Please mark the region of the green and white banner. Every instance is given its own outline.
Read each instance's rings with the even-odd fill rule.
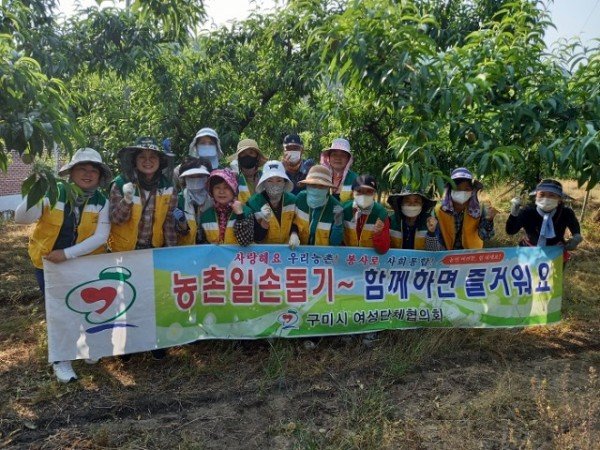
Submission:
[[[351,334],[378,330],[429,327],[519,327],[559,322],[562,296],[562,249],[558,247],[507,248],[442,252],[396,250],[380,255],[370,249],[346,247],[302,247],[294,251],[279,245],[254,245],[250,247],[202,245],[145,250],[89,256],[56,264],[45,261],[46,305],[50,361],[95,358],[179,345],[201,339],[251,339],[273,337],[300,337]]]

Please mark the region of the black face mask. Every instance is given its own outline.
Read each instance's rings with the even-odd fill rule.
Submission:
[[[238,157],[238,162],[240,167],[246,169],[250,169],[254,168],[258,166],[258,159],[257,157],[249,156],[240,156],[242,157]]]

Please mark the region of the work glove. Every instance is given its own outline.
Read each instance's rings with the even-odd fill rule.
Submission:
[[[176,220],[181,223],[185,223],[186,221],[185,212],[178,208],[175,208],[172,213],[172,215],[175,219]]]
[[[383,230],[384,226],[384,222],[379,219],[379,217],[374,225],[373,230],[373,232],[376,234],[380,233]]]
[[[261,208],[259,212],[256,215],[257,219],[262,220],[266,220],[264,221],[269,222],[272,217],[273,213],[273,212],[269,204],[265,203]]]
[[[233,212],[237,215],[239,215],[243,214],[243,205],[239,200],[235,200],[232,204],[232,208]]]
[[[135,193],[135,187],[133,183],[129,182],[130,183],[126,183],[123,187],[123,191],[124,199],[126,203],[131,204],[133,201],[134,191]]]
[[[570,239],[565,242],[565,249],[571,251],[576,249],[576,248],[583,240],[582,236],[579,234],[575,234]]]
[[[298,234],[294,232],[293,231],[290,235],[289,243],[289,247],[291,250],[295,250],[300,244],[300,240]]]
[[[333,207],[334,223],[334,225],[338,226],[342,225],[343,219],[343,208],[341,205],[337,205]]]
[[[520,197],[514,197],[510,202],[511,204],[510,215],[517,217],[519,213],[521,204],[521,200]]]

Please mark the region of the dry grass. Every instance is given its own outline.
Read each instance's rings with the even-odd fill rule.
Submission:
[[[449,448],[472,449],[594,449],[600,440],[600,403],[598,373],[600,366],[600,305],[598,301],[596,272],[600,258],[600,225],[591,221],[591,213],[583,226],[585,240],[567,269],[564,299],[564,319],[559,325],[518,330],[415,330],[381,333],[373,349],[365,348],[357,338],[348,343],[336,338],[323,338],[315,350],[305,350],[301,341],[285,340],[246,342],[212,341],[170,349],[167,361],[155,362],[147,355],[135,355],[129,363],[110,357],[93,366],[74,363],[81,381],[67,386],[56,383],[46,363],[46,341],[43,305],[26,254],[27,229],[0,223],[0,343],[0,447],[52,449],[149,448],[212,449],[228,448],[327,449],[420,449]],[[501,189],[488,192],[495,205],[506,212],[511,193],[500,199]],[[517,239],[506,236],[499,225],[496,245],[514,245]],[[564,183],[577,208],[582,204],[583,194]],[[600,190],[593,191],[591,211],[599,206]],[[496,223],[504,224],[505,214]]]

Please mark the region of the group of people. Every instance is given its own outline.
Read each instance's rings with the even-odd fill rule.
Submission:
[[[292,133],[284,138],[282,160],[268,160],[254,139],[242,139],[226,167],[217,131],[203,127],[193,137],[185,160],[169,174],[173,156],[151,138],[141,138],[119,151],[120,173],[115,179],[98,152],[90,148],[79,149],[58,173],[76,187],[75,201],[69,201],[65,184],[58,183],[58,202],[52,206],[48,196],[28,210],[26,197],[14,213],[16,223],[36,223],[29,245],[29,252],[40,288],[44,293],[43,258],[55,263],[89,254],[196,244],[229,244],[247,246],[252,243],[285,244],[294,249],[301,245],[369,247],[382,254],[393,248],[437,251],[442,250],[477,249],[494,236],[494,219],[498,210],[480,204],[478,193],[483,187],[465,167],[453,170],[441,200],[437,202],[418,189],[406,187],[389,195],[386,199],[391,211],[376,200],[379,192],[376,176],[352,172],[353,159],[350,142],[340,137],[321,153],[319,164],[303,158],[304,146],[300,136]],[[520,245],[532,246],[561,245],[572,251],[582,240],[579,224],[572,209],[565,205],[562,185],[554,180],[542,180],[534,191],[535,203],[521,208],[520,198],[513,199],[505,231],[514,235],[524,228],[525,236]],[[69,360],[52,364],[59,382],[67,382],[77,378]],[[154,350],[155,358],[164,357],[164,350]],[[564,239],[567,227],[571,234],[570,239]]]

